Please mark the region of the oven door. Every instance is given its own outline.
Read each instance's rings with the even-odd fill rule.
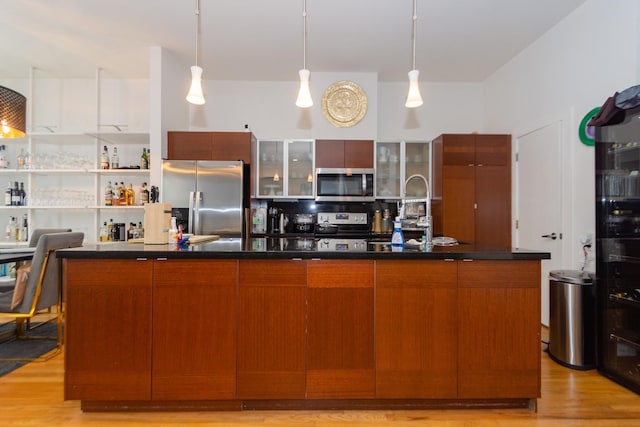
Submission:
[[[375,178],[373,169],[318,168],[315,172],[315,179],[314,196],[316,201],[374,201],[375,187]]]

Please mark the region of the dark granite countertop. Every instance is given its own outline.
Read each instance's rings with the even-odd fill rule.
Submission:
[[[57,251],[58,257],[73,259],[126,259],[149,258],[192,259],[220,259],[225,258],[248,259],[421,259],[466,259],[489,260],[533,260],[550,259],[550,253],[523,249],[482,247],[471,244],[460,244],[452,246],[435,246],[427,250],[407,245],[402,251],[392,251],[391,246],[388,242],[372,239],[362,240],[310,238],[254,238],[246,239],[224,238],[216,241],[182,247],[175,245],[151,245],[120,243],[108,243],[61,250]]]

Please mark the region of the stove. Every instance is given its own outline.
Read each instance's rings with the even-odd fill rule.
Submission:
[[[315,229],[315,233],[316,237],[331,237],[354,238],[366,238],[370,236],[370,226],[367,212],[319,212],[317,215],[317,221]]]
[[[367,245],[367,239],[341,238],[328,238],[319,238],[316,243],[316,252],[365,252],[368,250]]]

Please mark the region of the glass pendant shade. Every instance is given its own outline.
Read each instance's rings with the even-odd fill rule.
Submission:
[[[299,70],[300,82],[300,86],[298,95],[296,105],[301,108],[308,108],[314,105],[310,93],[309,82],[310,72],[307,68]]]
[[[0,86],[0,138],[19,138],[25,136],[26,128],[26,98],[19,93],[6,87]]]
[[[197,105],[201,105],[205,104],[205,99],[203,94],[202,85],[202,75],[203,69],[198,66],[191,66],[192,79],[191,84],[186,100],[191,103]]]
[[[408,73],[409,79],[409,90],[405,105],[408,108],[415,108],[420,106],[423,104],[423,100],[421,96],[418,81],[419,71],[414,69]]]

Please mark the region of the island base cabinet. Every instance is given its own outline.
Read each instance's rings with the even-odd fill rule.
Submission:
[[[376,261],[376,396],[380,398],[455,398],[457,394],[457,270],[455,261],[439,261]]]
[[[307,262],[308,297],[307,308],[306,397],[310,399],[317,398],[373,398],[375,394],[374,363],[374,262],[369,260],[312,260]]]
[[[460,398],[535,398],[540,396],[541,351],[540,346],[540,261],[459,261],[459,268],[459,319],[458,392]]]
[[[183,400],[234,399],[236,392],[236,304],[237,260],[155,260],[154,264],[153,325],[153,351],[152,400]]]
[[[239,260],[239,306],[237,380],[237,397],[243,399],[296,399],[305,397],[305,351],[306,265],[303,260]]]
[[[122,400],[139,401],[151,399],[152,273],[152,262],[145,260],[113,260],[63,259],[65,298],[65,400],[75,399],[109,401]]]

